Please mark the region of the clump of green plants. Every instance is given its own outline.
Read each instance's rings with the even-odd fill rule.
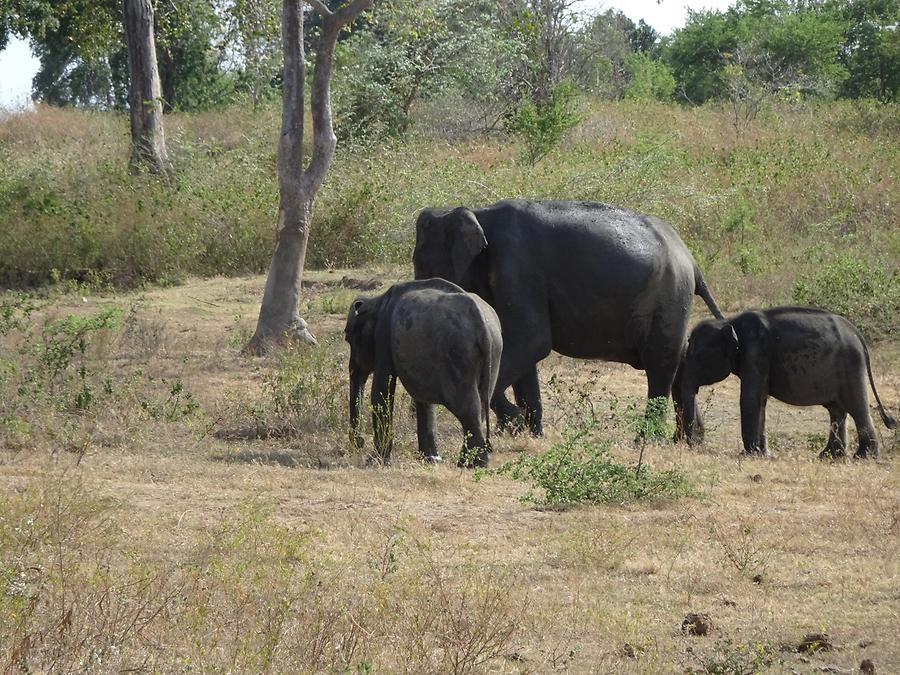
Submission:
[[[569,82],[563,82],[555,87],[546,100],[536,101],[527,97],[508,118],[505,125],[508,133],[519,138],[525,143],[528,163],[533,165],[549,153],[566,131],[578,124],[581,118],[573,109],[573,103],[575,96],[575,87]]]
[[[837,252],[823,258],[815,270],[801,277],[796,283],[793,290],[793,300],[799,304],[821,307],[846,317],[858,327],[870,339],[885,337],[896,332],[900,324],[900,270],[882,261],[863,258],[851,252]]]
[[[289,430],[325,430],[337,428],[344,421],[347,381],[345,357],[339,348],[339,337],[332,337],[323,341],[315,348],[297,348],[283,353],[276,367],[265,376],[264,385],[269,415]]]
[[[8,402],[7,415],[14,408],[28,407],[39,402],[47,402],[61,408],[87,409],[97,402],[98,393],[111,387],[108,382],[97,384],[98,377],[89,360],[89,351],[92,345],[103,340],[109,332],[119,329],[121,312],[120,308],[108,308],[89,315],[69,315],[45,322],[37,332],[31,318],[39,306],[38,301],[24,294],[11,294],[0,303],[0,335],[16,338],[18,359],[1,363],[3,373],[0,383],[14,389],[14,397]]]
[[[180,376],[170,383],[166,379],[162,379],[162,384],[169,390],[166,398],[142,398],[140,404],[142,410],[152,419],[171,421],[176,421],[191,417],[200,410],[200,405],[194,398],[192,393],[186,388]]]
[[[521,456],[494,469],[476,473],[477,478],[483,475],[505,475],[517,480],[529,482],[533,488],[521,499],[538,505],[558,507],[584,503],[606,503],[621,504],[638,501],[672,500],[697,494],[684,474],[677,470],[656,471],[645,464],[632,466],[619,462],[611,455],[611,443],[599,441],[595,436],[596,425],[588,425],[567,432],[562,441],[552,446],[548,451],[535,455]]]

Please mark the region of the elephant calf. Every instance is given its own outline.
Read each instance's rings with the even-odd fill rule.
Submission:
[[[768,454],[765,431],[766,397],[771,396],[786,403],[800,406],[823,405],[830,413],[830,435],[821,457],[842,457],[846,452],[846,414],[854,418],[860,442],[855,457],[877,456],[877,440],[870,416],[865,378],[866,370],[884,423],[890,429],[896,428],[896,421],[886,413],[875,387],[866,344],[856,327],[844,318],[823,310],[800,307],[781,307],[765,310],[746,312],[727,320],[709,320],[700,322],[691,333],[675,382],[676,406],[680,419],[679,432],[691,443],[702,440],[702,424],[696,406],[696,394],[700,386],[722,381],[734,372],[741,380],[740,407],[744,452]]]
[[[350,346],[350,424],[353,441],[361,448],[363,441],[358,432],[360,398],[369,375],[374,373],[371,394],[376,454],[385,462],[389,460],[392,441],[392,417],[395,385],[397,377],[415,402],[419,450],[426,461],[440,461],[435,438],[433,404],[443,404],[461,422],[465,435],[464,449],[459,461],[460,466],[486,466],[488,458],[489,424],[486,411],[497,379],[502,348],[500,322],[494,310],[478,296],[464,291],[453,283],[438,278],[396,284],[380,296],[356,299],[350,308],[345,329],[345,337]],[[488,425],[487,440],[482,433],[482,421]]]

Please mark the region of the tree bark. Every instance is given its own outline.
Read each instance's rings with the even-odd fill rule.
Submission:
[[[165,143],[161,99],[161,88],[157,64],[153,26],[153,12],[151,0],[123,0],[123,19],[130,74],[129,91],[129,102],[132,140],[132,151],[131,164],[134,169],[144,164],[154,173],[167,173],[170,169]]]
[[[302,276],[314,202],[331,162],[336,144],[331,111],[330,88],[335,44],[341,29],[372,4],[373,0],[354,0],[333,13],[319,0],[308,0],[324,19],[317,43],[311,95],[311,111],[313,127],[313,149],[308,168],[303,167],[304,70],[303,19],[301,0],[283,0],[282,23],[282,39],[284,58],[282,125],[278,149],[279,202],[275,249],[269,269],[255,334],[244,350],[249,353],[263,356],[276,346],[291,342],[315,344],[316,340],[298,313]]]

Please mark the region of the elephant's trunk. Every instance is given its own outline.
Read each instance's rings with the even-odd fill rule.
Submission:
[[[701,443],[703,439],[703,423],[697,408],[696,399],[698,390],[684,374],[683,369],[679,367],[673,387],[673,398],[676,420],[675,441],[686,440],[690,446]]]
[[[364,388],[368,379],[369,374],[366,370],[350,368],[349,377],[350,386],[349,401],[349,410],[350,434],[351,442],[357,447],[361,448],[365,441],[359,431],[359,410],[363,394]]]
[[[702,443],[704,434],[703,423],[697,405],[697,388],[689,386],[683,386],[680,398],[680,423],[682,435],[689,445],[696,445]]]

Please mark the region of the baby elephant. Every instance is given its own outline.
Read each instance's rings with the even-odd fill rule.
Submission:
[[[823,405],[830,413],[830,436],[820,457],[842,457],[846,452],[846,414],[853,416],[859,439],[856,458],[877,455],[877,441],[869,412],[866,381],[866,370],[884,423],[890,429],[896,428],[896,421],[886,413],[876,390],[865,342],[858,330],[846,319],[823,310],[799,307],[783,307],[757,311],[749,311],[727,320],[709,320],[701,322],[692,331],[677,375],[673,391],[679,419],[679,436],[685,436],[690,444],[702,440],[702,424],[696,406],[696,395],[700,386],[722,381],[734,372],[741,380],[740,407],[743,445],[746,453],[768,454],[765,431],[766,397],[771,396],[786,403],[800,406]]]
[[[353,441],[361,448],[363,441],[358,432],[360,399],[369,374],[374,373],[371,395],[376,452],[382,461],[389,461],[392,442],[392,416],[396,378],[400,380],[415,403],[419,450],[426,461],[440,461],[435,438],[433,403],[445,405],[462,424],[465,435],[464,449],[459,461],[459,466],[486,466],[488,459],[489,424],[487,415],[488,405],[497,379],[502,348],[501,327],[495,311],[483,299],[442,278],[397,283],[380,296],[355,299],[348,314],[344,337],[350,345],[350,424]],[[487,442],[482,432],[482,422],[487,423]]]

